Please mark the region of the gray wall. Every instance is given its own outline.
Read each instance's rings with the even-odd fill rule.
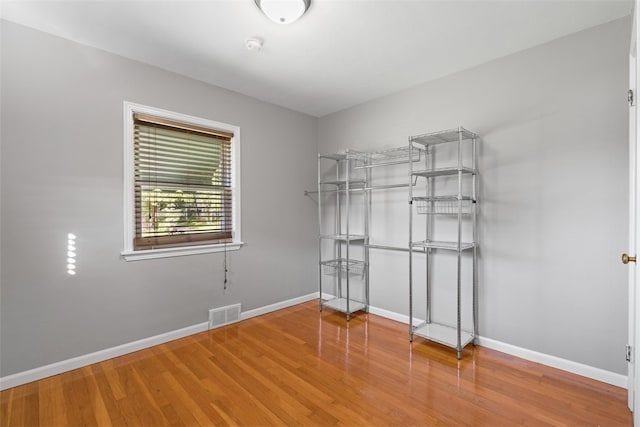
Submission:
[[[248,310],[316,291],[315,203],[302,195],[304,190],[315,186],[317,119],[120,57],[1,20],[1,90],[1,150],[1,284],[0,375],[3,376],[206,321],[208,309],[238,302]],[[123,248],[123,104],[125,100],[241,126],[242,146],[242,232],[246,247],[229,254],[230,270],[229,290],[223,291],[222,272],[223,254],[210,254],[125,263],[118,255]],[[69,276],[65,271],[67,232],[77,234],[77,276]]]
[[[326,153],[349,147],[355,149],[387,148],[406,144],[407,136],[464,125],[482,135],[479,159],[481,172],[480,213],[480,332],[482,336],[619,373],[625,374],[624,350],[627,334],[627,270],[619,261],[620,254],[627,246],[627,146],[628,124],[626,100],[630,20],[622,19],[429,83],[321,118],[318,127],[319,151]],[[402,254],[372,251],[371,305],[407,315],[407,260]],[[406,193],[374,194],[372,243],[406,244],[408,237]],[[454,307],[451,289],[451,277],[443,266],[453,261],[445,255],[438,268],[435,292],[449,307],[437,303],[435,309],[445,319]]]
[[[0,372],[3,376],[205,321],[208,309],[240,301],[246,310],[316,291],[315,202],[301,193],[315,187],[315,154],[349,147],[359,149],[385,148],[406,144],[406,136],[463,125],[481,134],[480,285],[480,335],[624,374],[623,347],[626,342],[626,269],[619,264],[619,253],[627,246],[627,110],[625,102],[629,20],[620,20],[329,116],[319,120],[149,66],[2,21],[1,60],[1,147]],[[122,245],[122,100],[144,104],[238,125],[242,131],[242,222],[245,247],[230,255],[230,290],[222,291],[222,254],[213,254],[126,263],[119,257]],[[372,251],[372,305],[407,314],[406,256]],[[407,242],[406,193],[394,191],[374,196],[372,241],[400,245]],[[68,276],[65,269],[66,233],[77,234],[78,275]],[[446,286],[435,293],[446,302],[451,295]],[[435,277],[451,280],[442,266]],[[439,315],[446,317],[448,309],[438,304]]]

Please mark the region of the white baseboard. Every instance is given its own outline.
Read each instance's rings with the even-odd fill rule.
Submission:
[[[76,357],[0,378],[0,390],[3,390],[79,368],[150,347],[208,330],[208,321],[177,330],[150,337],[92,353]],[[243,320],[319,298],[317,292],[244,312],[239,317]]]
[[[535,362],[582,376],[627,389],[628,385],[627,376],[587,365],[554,356],[519,347],[488,338],[484,337],[479,337],[479,345],[527,360]]]
[[[0,390],[4,390],[10,388],[79,368],[160,344],[208,330],[208,322],[204,322],[198,324],[150,337],[91,353],[14,374],[0,378]]]
[[[265,314],[282,309],[299,304],[313,300],[318,298],[318,291],[310,294],[280,302],[269,305],[246,311],[241,313],[240,320],[245,320],[254,317]]]
[[[505,343],[492,339],[479,336],[478,345],[488,348],[524,359],[569,372],[592,379],[623,388],[627,389],[628,385],[627,376],[576,362]],[[409,321],[409,316],[370,306],[369,313],[407,324]],[[422,321],[415,319],[415,323],[421,323]]]
[[[401,314],[387,310],[376,307],[369,306],[369,313],[376,315],[402,323],[407,324],[409,323],[409,316]]]

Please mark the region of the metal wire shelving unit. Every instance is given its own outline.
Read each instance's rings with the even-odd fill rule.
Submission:
[[[369,172],[363,168],[367,159],[362,152],[346,150],[346,152],[318,155],[318,216],[320,235],[318,239],[320,311],[325,307],[344,312],[348,321],[352,313],[362,310],[369,311],[369,274],[368,233],[369,222],[368,217],[369,192],[367,189]],[[335,199],[333,206],[333,233],[323,234],[324,228],[323,194],[334,193]],[[363,196],[356,203],[361,204],[360,234],[353,233],[352,221],[353,199],[354,193],[359,193]],[[334,287],[331,298],[325,299],[323,279],[325,275],[334,276]],[[333,243],[333,253],[329,260],[323,257],[323,242],[328,240]],[[359,296],[353,294],[351,280],[359,276],[363,286]],[[329,168],[334,170],[335,178],[324,179],[325,161],[331,161]],[[361,246],[362,259],[356,259],[352,252],[352,245]]]
[[[477,335],[477,286],[478,282],[477,263],[477,175],[477,145],[478,135],[461,127],[454,129],[409,137],[409,157],[417,149],[430,150],[431,156],[423,164],[423,169],[414,169],[413,162],[409,162],[409,317],[409,338],[412,342],[415,335],[456,349],[458,359],[462,358],[462,348],[471,343],[476,343]],[[452,251],[457,254],[456,289],[456,325],[449,325],[432,321],[432,287],[433,251]],[[425,322],[414,325],[414,301],[413,258],[414,252],[426,253],[426,278]],[[462,324],[462,258],[465,251],[470,251],[472,258],[472,328],[464,328]],[[434,217],[439,215],[452,216],[457,220],[457,230],[455,239],[448,241],[434,240]],[[435,167],[436,150],[443,143],[455,157],[453,166],[445,167]],[[455,178],[456,189],[454,194],[436,194],[436,181],[442,177]],[[425,240],[414,240],[414,213],[426,215]],[[465,220],[471,222],[471,241],[463,242],[463,224]],[[415,196],[414,186],[419,179],[424,181],[425,195]],[[465,189],[465,179],[471,188]]]
[[[305,195],[319,193],[318,212],[320,233],[324,230],[322,194],[335,193],[335,201],[332,205],[335,218],[333,234],[320,234],[319,245],[319,292],[323,296],[324,282],[323,276],[334,276],[336,281],[335,298],[320,301],[320,308],[329,307],[346,313],[348,319],[354,311],[363,310],[368,311],[369,303],[369,249],[376,249],[408,252],[410,248],[376,244],[370,244],[369,236],[371,203],[371,192],[375,190],[384,190],[400,188],[406,188],[409,184],[402,182],[387,184],[371,185],[371,175],[376,168],[403,165],[413,162],[420,162],[427,157],[427,149],[415,148],[412,152],[408,146],[364,152],[352,150],[318,156],[318,191],[305,191]],[[362,203],[359,207],[363,210],[363,234],[353,234],[350,220],[353,203],[352,194],[363,194]],[[364,282],[364,298],[357,300],[351,293],[351,278],[358,278]],[[334,240],[334,258],[324,260],[322,244],[323,240]],[[323,179],[323,161],[334,160],[335,176],[329,179]],[[363,247],[363,260],[352,259],[352,244]]]

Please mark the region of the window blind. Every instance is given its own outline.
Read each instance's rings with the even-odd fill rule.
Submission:
[[[233,229],[232,218],[231,146],[232,134],[141,114],[134,114],[134,163],[135,217],[136,229],[133,248],[139,249],[212,243],[231,242]]]

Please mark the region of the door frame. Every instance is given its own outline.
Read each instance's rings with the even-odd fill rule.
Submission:
[[[638,174],[638,165],[640,165],[640,150],[637,144],[640,142],[639,113],[637,105],[638,73],[640,69],[640,64],[638,60],[638,36],[637,25],[640,12],[640,0],[634,0],[632,29],[629,52],[629,88],[633,94],[634,101],[630,102],[629,113],[629,245],[628,250],[633,256],[637,256],[637,249],[640,242],[640,174]],[[631,355],[628,365],[628,406],[634,413],[634,427],[640,427],[640,418],[637,414],[640,410],[640,376],[635,368],[640,362],[637,346],[640,342],[640,327],[637,327],[638,313],[640,306],[640,295],[639,286],[640,277],[636,270],[637,263],[628,263],[628,344],[631,348]]]

